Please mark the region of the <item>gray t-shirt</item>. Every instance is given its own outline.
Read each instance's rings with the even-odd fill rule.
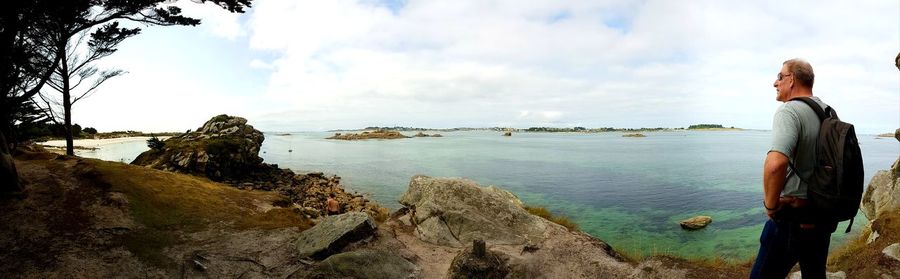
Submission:
[[[781,106],[775,113],[773,123],[773,140],[770,152],[775,151],[786,155],[798,170],[803,179],[808,181],[812,174],[815,162],[815,148],[821,122],[813,109],[801,101],[789,101]],[[788,168],[787,177],[781,196],[791,196],[801,198],[807,198],[807,185],[794,174],[792,169]],[[817,97],[812,97],[823,109],[829,107]]]

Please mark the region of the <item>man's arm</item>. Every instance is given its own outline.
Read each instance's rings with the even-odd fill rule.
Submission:
[[[766,212],[770,218],[780,207],[779,199],[785,183],[787,170],[789,162],[788,157],[781,153],[776,151],[769,151],[764,164],[763,183],[764,181],[764,204],[767,209]]]

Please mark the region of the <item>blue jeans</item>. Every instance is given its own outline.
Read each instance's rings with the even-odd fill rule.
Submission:
[[[799,263],[803,278],[825,278],[826,264],[831,233],[836,229],[836,224],[819,224],[814,228],[806,229],[800,228],[800,223],[788,221],[774,221],[770,219],[766,222],[760,237],[760,246],[756,260],[751,271],[750,278],[774,278],[781,279],[786,277],[795,264]]]

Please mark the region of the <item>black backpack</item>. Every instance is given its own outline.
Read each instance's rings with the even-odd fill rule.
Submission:
[[[845,232],[850,232],[855,217],[858,211],[863,191],[864,173],[862,156],[853,125],[840,120],[835,112],[830,106],[823,110],[819,104],[807,97],[799,97],[792,99],[804,102],[815,111],[821,122],[816,148],[816,161],[813,173],[808,181],[800,179],[808,185],[807,193],[810,204],[809,216],[806,220],[819,223],[830,223],[851,220]],[[791,164],[795,174],[799,175],[795,167]]]

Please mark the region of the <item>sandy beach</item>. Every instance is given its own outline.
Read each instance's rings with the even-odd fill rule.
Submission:
[[[109,145],[123,143],[137,141],[146,141],[152,137],[124,137],[120,138],[96,139],[74,139],[73,144],[76,148],[91,149],[96,149],[101,148],[106,145]],[[67,145],[65,140],[50,140],[52,141],[40,142],[39,144],[52,147],[59,147],[63,148]],[[161,140],[164,140],[170,137],[157,137]]]

